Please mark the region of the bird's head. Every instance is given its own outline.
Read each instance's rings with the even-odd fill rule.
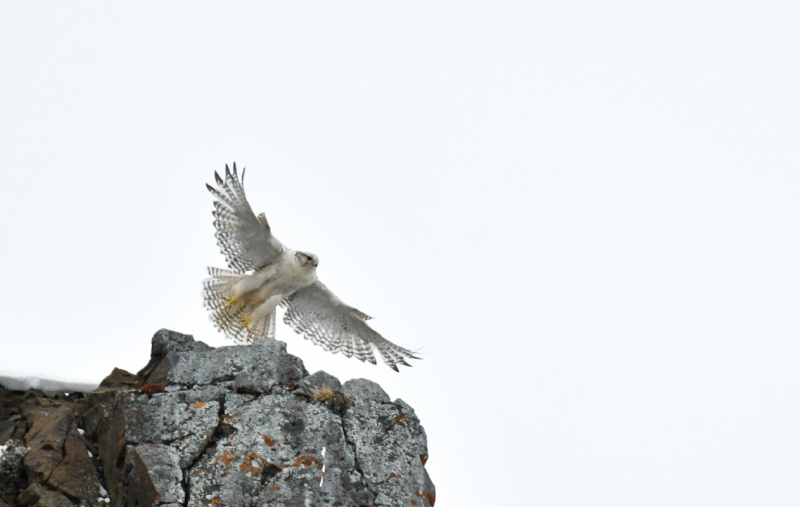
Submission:
[[[305,268],[310,269],[314,269],[318,266],[319,260],[318,256],[314,254],[299,251],[295,253],[296,260],[299,266]]]

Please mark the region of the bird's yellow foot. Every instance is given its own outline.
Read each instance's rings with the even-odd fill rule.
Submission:
[[[252,320],[250,316],[244,316],[243,318],[242,316],[242,321],[246,329],[249,331],[250,329],[251,320]]]
[[[238,294],[237,296],[233,296],[227,297],[225,298],[227,302],[227,306],[229,306],[229,307],[234,305],[238,302],[239,298]]]

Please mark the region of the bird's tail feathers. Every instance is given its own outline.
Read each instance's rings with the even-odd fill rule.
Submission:
[[[259,319],[252,321],[250,327],[247,331],[246,342],[251,343],[257,340],[270,339],[274,339],[276,331],[276,312],[274,309],[271,313]]]
[[[243,302],[231,300],[233,286],[246,276],[226,269],[210,267],[208,271],[210,277],[203,281],[203,293],[204,305],[211,313],[211,318],[217,328],[230,338],[238,342],[245,342],[247,332],[242,319],[245,308]]]
[[[204,305],[211,313],[211,318],[217,328],[229,338],[240,343],[251,343],[258,339],[275,338],[276,316],[274,311],[264,317],[245,323],[245,318],[251,314],[253,309],[248,307],[242,300],[232,300],[232,290],[235,284],[247,275],[224,269],[211,267],[207,269],[210,277],[203,282],[203,293]]]

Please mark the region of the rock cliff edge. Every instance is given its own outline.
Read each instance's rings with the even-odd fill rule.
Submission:
[[[270,340],[251,345],[214,348],[180,333],[161,329],[152,339],[151,361],[136,375],[115,369],[94,392],[47,395],[40,390],[12,391],[0,388],[0,507],[17,506],[55,507],[88,506],[142,507],[257,506],[434,506],[436,491],[424,467],[427,457],[426,435],[412,408],[400,399],[392,401],[379,385],[363,378],[342,383],[324,371],[309,375],[299,358],[289,355],[283,342]]]

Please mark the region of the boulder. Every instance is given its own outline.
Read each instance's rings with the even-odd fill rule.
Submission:
[[[174,503],[183,505],[185,501],[185,493],[182,487],[183,475],[180,463],[180,455],[174,448],[161,444],[143,444],[136,446],[129,446],[127,452],[127,474],[129,483],[126,504],[133,506],[156,505],[167,503]]]
[[[18,499],[19,505],[23,506],[42,507],[75,507],[75,504],[62,494],[47,488],[38,483],[33,483],[23,492],[19,495]]]
[[[100,489],[99,477],[88,444],[78,430],[75,414],[69,406],[43,403],[39,404],[29,404],[22,410],[30,428],[24,437],[28,451],[23,461],[28,478],[33,483],[45,485],[75,501],[88,504],[94,502],[98,498]]]
[[[5,461],[0,458],[0,484],[6,476],[15,485],[0,491],[0,501],[12,506],[94,506],[137,507],[262,506],[433,506],[436,491],[425,469],[427,452],[426,435],[412,408],[400,399],[392,401],[379,385],[361,378],[343,383],[323,371],[309,375],[300,359],[287,353],[285,344],[271,339],[254,344],[214,348],[180,333],[161,329],[153,338],[150,362],[136,375],[117,368],[88,396],[30,390],[26,392],[0,392],[0,437],[10,442]]]

